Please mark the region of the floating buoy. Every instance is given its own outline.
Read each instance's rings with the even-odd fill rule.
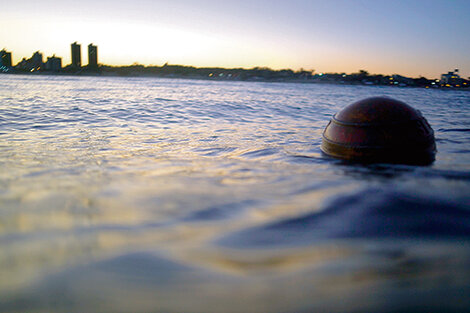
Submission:
[[[425,165],[431,164],[435,160],[436,147],[434,133],[426,119],[422,116],[421,112],[402,102],[394,99],[383,97],[373,97],[356,102],[347,106],[333,116],[323,133],[321,149],[326,155],[337,158],[351,161],[369,163],[397,163],[402,164]]]

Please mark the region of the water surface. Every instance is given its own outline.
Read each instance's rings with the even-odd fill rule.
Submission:
[[[418,312],[462,312],[470,308],[470,97],[469,92],[404,88],[275,83],[220,82],[176,79],[35,76],[4,75],[0,76],[0,312]],[[346,105],[369,96],[390,96],[421,110],[435,131],[438,153],[433,165],[426,167],[398,165],[354,165],[327,158],[320,151],[321,133],[332,115]]]

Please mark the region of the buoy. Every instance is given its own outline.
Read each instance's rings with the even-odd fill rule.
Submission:
[[[322,139],[321,150],[327,155],[337,158],[356,162],[373,163],[392,163],[416,165],[430,165],[435,159],[436,147],[434,133],[426,119],[422,116],[421,112],[402,102],[394,99],[383,97],[372,97],[350,104],[334,115],[324,130]]]

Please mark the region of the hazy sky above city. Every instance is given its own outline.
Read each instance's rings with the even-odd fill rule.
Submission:
[[[82,63],[87,65],[86,47],[90,42],[98,45],[99,63],[121,65],[135,63],[161,65],[165,63],[202,66],[243,67],[265,66],[273,68],[313,69],[317,72],[357,72],[360,68],[374,73],[437,77],[442,73],[458,67],[464,77],[470,76],[470,43],[468,32],[470,28],[470,1],[466,0],[321,0],[238,0],[234,1],[190,0],[159,1],[153,0],[46,0],[15,0],[2,3],[0,13],[0,47],[12,52],[15,64],[24,57],[29,58],[37,50],[43,52],[45,57],[54,54],[63,58],[63,65],[70,63],[70,44],[75,41],[82,44]]]

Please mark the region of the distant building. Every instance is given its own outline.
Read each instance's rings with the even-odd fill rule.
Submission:
[[[53,55],[52,57],[48,57],[45,65],[45,69],[48,71],[51,71],[56,72],[61,70],[62,68],[62,59]]]
[[[98,57],[97,46],[93,45],[94,44],[89,44],[88,47],[88,67],[93,69],[97,69],[98,67]]]
[[[395,74],[396,75],[392,75],[393,82],[395,85],[402,86],[413,86],[414,84],[414,82],[412,78],[407,77]]]
[[[22,70],[26,70],[32,72],[39,71],[43,69],[44,69],[43,54],[38,51],[33,54],[33,56],[29,59],[27,59],[23,58],[15,67]]]
[[[458,73],[460,71],[457,69],[453,70],[455,71],[450,71],[446,74],[442,74],[441,77],[441,81],[440,79],[441,86],[448,86],[446,87],[455,86],[460,86],[465,80],[460,77]]]
[[[81,45],[76,42],[75,42],[71,44],[71,66],[75,68],[81,68]]]
[[[32,64],[35,68],[39,69],[43,68],[44,65],[43,60],[43,54],[38,51],[34,53],[31,59],[32,63]]]
[[[7,68],[12,67],[12,59],[11,52],[8,52],[4,49],[0,51],[0,67],[4,67]]]

